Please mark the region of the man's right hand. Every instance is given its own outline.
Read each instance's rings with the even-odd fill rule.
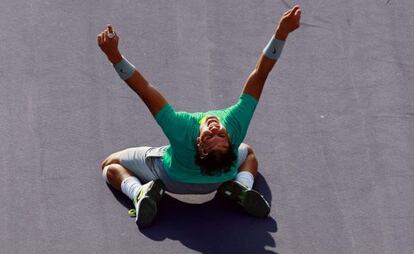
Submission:
[[[122,60],[122,56],[118,49],[118,45],[119,39],[118,35],[116,34],[111,25],[107,25],[107,28],[97,36],[97,42],[102,51],[105,53],[111,63],[115,64],[121,61]]]
[[[275,37],[276,39],[285,40],[290,32],[292,32],[297,29],[300,25],[301,9],[299,5],[295,5],[295,6],[285,12],[284,13],[281,18],[279,22],[278,26],[276,30]]]

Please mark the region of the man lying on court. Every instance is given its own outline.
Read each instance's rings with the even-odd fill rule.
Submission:
[[[254,178],[258,173],[258,163],[253,150],[249,145],[242,143],[268,75],[279,57],[288,34],[298,28],[301,14],[300,6],[294,6],[283,14],[274,34],[260,56],[254,69],[248,78],[237,102],[233,105],[224,109],[193,113],[175,111],[155,87],[146,80],[136,68],[123,57],[118,48],[119,37],[110,25],[101,33],[97,37],[97,43],[113,65],[119,75],[138,96],[142,99],[168,139],[171,144],[161,147],[139,147],[126,149],[112,154],[102,162],[103,175],[106,181],[116,189],[121,191],[133,201],[136,213],[136,222],[139,227],[149,226],[153,221],[157,212],[157,203],[161,198],[165,191],[181,194],[201,194],[210,193],[217,190],[219,194],[238,204],[248,214],[259,217],[267,217],[270,211],[270,206],[260,193],[252,189]]]

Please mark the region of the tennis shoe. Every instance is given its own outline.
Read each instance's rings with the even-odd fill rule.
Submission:
[[[135,215],[136,219],[136,223],[140,228],[144,228],[150,226],[153,222],[156,216],[157,212],[157,202],[160,201],[164,193],[164,185],[161,180],[157,179],[149,182],[141,186],[140,190],[137,196],[133,200],[135,208],[135,212],[133,208],[129,212],[130,215]]]
[[[241,206],[244,211],[249,214],[256,217],[267,217],[270,212],[270,205],[260,193],[252,189],[248,189],[247,187],[240,183],[236,181],[228,181],[219,186],[218,193],[225,198],[234,202]]]

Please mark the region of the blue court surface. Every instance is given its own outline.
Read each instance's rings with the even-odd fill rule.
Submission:
[[[414,2],[410,0],[325,1],[251,0],[208,1],[194,0],[161,1],[3,0],[0,4],[0,254],[130,253],[240,253],[319,254],[414,253]],[[120,49],[128,58],[162,93],[176,110],[195,112],[227,107],[235,102],[260,53],[272,35],[281,14],[296,3],[303,9],[301,27],[288,37],[282,56],[268,79],[245,140],[256,150],[261,174],[254,185],[271,202],[272,208],[269,218],[259,219],[247,216],[228,203],[209,196],[168,196],[160,203],[157,220],[151,228],[140,230],[126,212],[133,205],[125,196],[113,190],[103,181],[99,163],[110,153],[129,147],[165,145],[167,140],[143,103],[118,76],[97,45],[96,37],[110,22],[120,35]]]

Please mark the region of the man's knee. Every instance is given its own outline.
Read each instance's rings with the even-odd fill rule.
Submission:
[[[125,168],[121,165],[119,164],[113,163],[108,165],[103,168],[103,175],[104,179],[108,182],[112,182],[117,181],[126,177],[133,175],[129,170]]]
[[[117,153],[113,153],[106,158],[101,162],[101,167],[102,171],[106,166],[113,164],[120,164],[120,159],[119,152],[115,152]]]
[[[246,144],[245,143],[247,152],[244,162],[240,165],[239,170],[240,171],[248,171],[254,175],[255,177],[258,173],[258,161],[256,157],[255,153],[253,149],[250,145]]]
[[[119,164],[109,164],[104,167],[104,178],[106,178],[108,182],[110,182],[119,175],[120,171]]]
[[[247,149],[247,158],[249,158],[251,160],[255,160],[257,163],[257,159],[255,153],[255,152],[251,146],[247,144],[246,143]]]

